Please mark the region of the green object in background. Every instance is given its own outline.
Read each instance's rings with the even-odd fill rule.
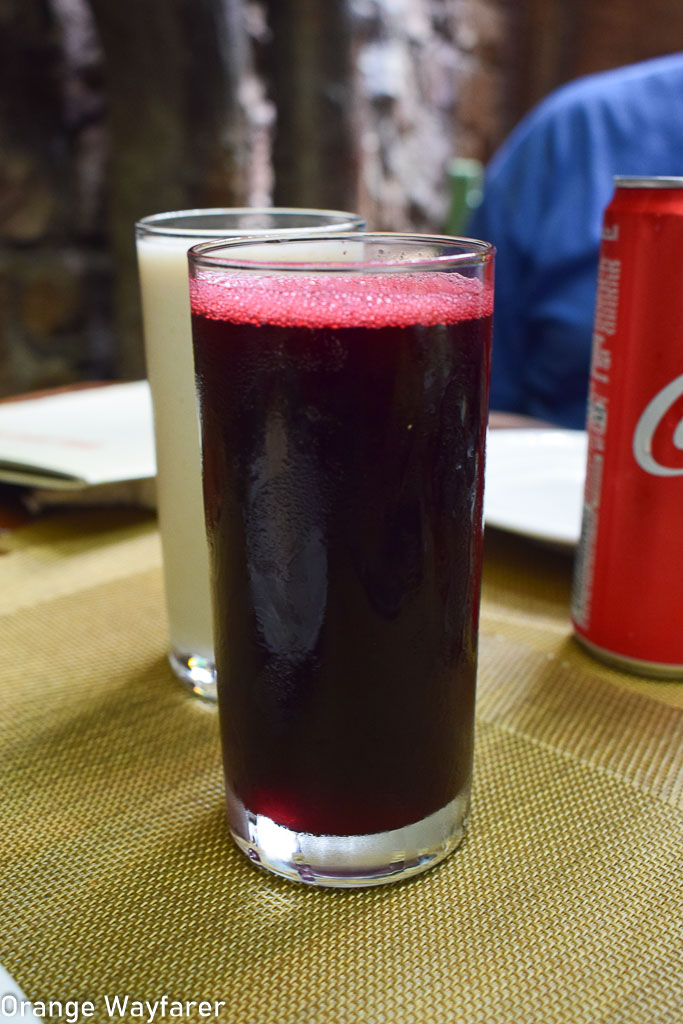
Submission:
[[[471,214],[481,201],[483,181],[483,165],[479,160],[467,158],[455,158],[449,163],[447,171],[450,187],[450,207],[446,230],[450,235],[460,235],[464,230]]]

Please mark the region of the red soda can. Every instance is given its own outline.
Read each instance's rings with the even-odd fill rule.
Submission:
[[[581,538],[576,558],[571,616],[577,638],[596,657],[631,671],[658,677],[683,676],[683,178],[617,178],[613,199],[605,211],[600,254],[587,420],[588,449]]]

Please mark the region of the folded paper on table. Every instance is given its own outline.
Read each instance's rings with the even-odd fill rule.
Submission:
[[[150,494],[150,489],[137,482],[150,481],[156,474],[151,397],[147,380],[58,393],[0,404],[0,481],[21,484],[54,492],[75,492],[88,488],[97,497],[96,489],[116,484],[120,494],[122,484],[135,483],[132,492]]]

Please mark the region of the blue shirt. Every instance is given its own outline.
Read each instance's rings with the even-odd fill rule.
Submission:
[[[683,53],[578,79],[550,95],[518,125],[487,167],[483,201],[468,225],[468,235],[493,242],[497,249],[491,408],[522,413],[570,427],[584,427],[600,235],[604,209],[613,194],[613,175],[683,176]]]

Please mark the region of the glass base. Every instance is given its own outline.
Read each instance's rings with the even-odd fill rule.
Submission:
[[[267,817],[247,811],[239,800],[232,795],[228,796],[229,820],[232,836],[239,847],[255,865],[291,880],[321,887],[355,888],[374,886],[402,880],[431,868],[452,853],[464,838],[469,798],[467,791],[438,811],[415,823],[390,831],[365,835],[342,836],[299,833],[276,823]]]
[[[214,702],[217,700],[215,667],[213,662],[200,656],[185,654],[172,649],[168,656],[171,667],[175,675],[197,696]]]

